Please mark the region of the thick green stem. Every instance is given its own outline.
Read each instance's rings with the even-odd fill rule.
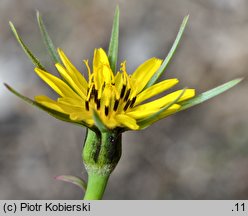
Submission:
[[[85,193],[84,200],[98,200],[102,199],[104,193],[109,177],[110,176],[105,176],[94,173],[88,173],[88,179],[87,188]]]

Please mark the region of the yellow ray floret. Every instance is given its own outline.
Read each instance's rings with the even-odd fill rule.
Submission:
[[[95,50],[94,55],[92,72],[87,59],[84,61],[89,75],[88,82],[85,78],[76,68],[62,50],[57,49],[63,65],[58,63],[55,65],[62,78],[61,79],[43,70],[36,68],[35,71],[59,96],[56,101],[44,96],[35,96],[36,102],[45,107],[66,115],[73,121],[80,122],[89,127],[96,127],[93,113],[96,112],[105,126],[109,129],[121,128],[125,129],[138,130],[146,127],[153,123],[178,111],[181,107],[179,102],[192,98],[196,94],[194,89],[179,90],[166,95],[151,102],[143,103],[147,100],[169,89],[178,83],[178,79],[170,79],[162,81],[146,89],[144,89],[147,84],[160,67],[162,62],[160,59],[152,58],[143,63],[136,69],[132,75],[128,75],[126,68],[126,62],[121,63],[120,71],[114,74],[110,67],[108,58],[104,50],[100,48]]]
[[[69,74],[74,81],[74,82],[79,83],[84,87],[82,88],[87,88],[87,84],[88,84],[85,78],[84,77],[71,62],[65,54],[61,49],[58,49],[58,52],[61,59]]]

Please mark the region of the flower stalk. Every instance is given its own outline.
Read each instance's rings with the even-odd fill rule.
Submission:
[[[86,200],[101,200],[105,191],[106,186],[110,175],[102,175],[94,173],[92,173],[88,172],[88,179],[87,188],[83,199]]]

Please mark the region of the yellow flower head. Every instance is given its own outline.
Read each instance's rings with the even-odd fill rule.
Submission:
[[[126,62],[121,63],[120,69],[115,76],[111,69],[108,58],[104,50],[100,48],[95,50],[92,71],[87,61],[84,62],[88,71],[88,82],[85,78],[76,68],[67,57],[62,50],[58,49],[59,56],[64,65],[58,63],[55,65],[63,80],[58,78],[39,68],[35,68],[35,71],[43,81],[45,81],[60,97],[55,101],[46,96],[35,96],[36,102],[43,106],[69,116],[70,120],[82,123],[90,128],[96,127],[94,115],[97,115],[106,128],[111,129],[119,128],[135,130],[141,129],[159,120],[180,110],[181,106],[177,103],[191,98],[195,96],[195,89],[180,90],[166,95],[160,98],[150,102],[145,102],[150,98],[169,89],[178,83],[178,79],[170,79],[162,81],[150,87],[146,88],[147,84],[161,65],[162,61],[156,58],[151,58],[139,66],[131,76],[126,72]]]

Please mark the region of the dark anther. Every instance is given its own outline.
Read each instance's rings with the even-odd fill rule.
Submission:
[[[94,99],[95,103],[97,103],[98,97],[98,92],[95,88],[94,93]]]
[[[85,101],[85,106],[87,111],[89,111],[89,102],[87,101]]]
[[[109,111],[109,107],[107,106],[105,106],[105,115],[108,116]]]
[[[100,108],[100,99],[96,99],[97,110],[101,109]]]
[[[132,108],[133,107],[136,100],[136,97],[134,97],[131,102],[130,107]]]
[[[94,95],[95,94],[95,90],[96,90],[94,85],[93,85],[91,94]]]
[[[126,85],[123,85],[121,92],[120,98],[123,98],[125,93],[126,87]]]
[[[90,98],[95,98],[96,90],[94,86],[93,86],[91,91]]]
[[[124,107],[124,111],[126,111],[128,108],[131,102],[129,99]]]
[[[127,101],[130,94],[131,89],[128,89],[128,90],[125,96],[124,101]]]
[[[114,109],[115,112],[117,109],[119,104],[119,100],[116,100],[114,106],[113,110]]]

